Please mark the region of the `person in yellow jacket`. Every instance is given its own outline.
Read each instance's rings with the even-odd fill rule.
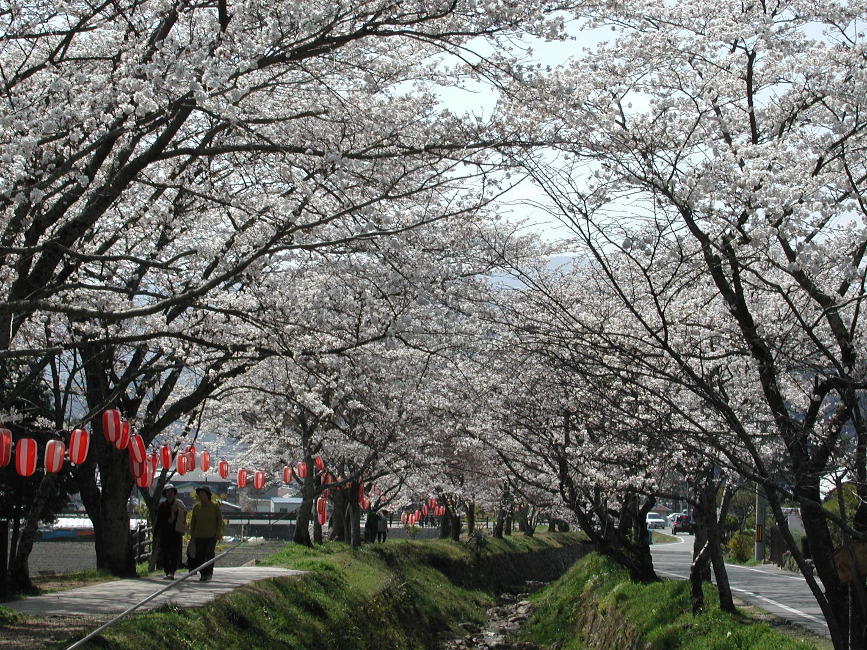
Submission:
[[[220,506],[211,500],[211,490],[206,486],[201,486],[196,489],[196,494],[199,500],[193,507],[190,520],[189,531],[195,550],[195,565],[199,566],[215,557],[215,549],[217,541],[222,537],[223,521]],[[208,581],[212,579],[214,566],[211,564],[201,570],[200,581]]]

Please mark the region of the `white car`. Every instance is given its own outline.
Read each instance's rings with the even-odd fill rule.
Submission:
[[[662,529],[666,527],[666,519],[659,514],[655,512],[651,512],[646,515],[646,525],[648,529]]]

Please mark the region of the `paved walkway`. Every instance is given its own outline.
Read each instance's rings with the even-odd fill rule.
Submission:
[[[254,566],[246,567],[221,567],[217,566],[211,582],[200,582],[197,575],[191,575],[188,579],[182,580],[187,574],[178,574],[178,580],[169,582],[157,576],[104,582],[63,592],[58,592],[0,604],[17,612],[37,617],[56,616],[114,615],[123,612],[149,597],[155,596],[137,610],[141,611],[154,608],[170,602],[181,607],[200,607],[219,595],[251,582],[272,577],[300,574],[302,571],[271,567]]]

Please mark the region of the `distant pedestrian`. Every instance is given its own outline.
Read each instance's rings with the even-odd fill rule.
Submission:
[[[175,573],[181,561],[182,551],[182,538],[186,528],[186,511],[183,503],[177,497],[177,489],[169,483],[164,486],[162,494],[165,499],[158,505],[155,523],[156,536],[158,540],[160,561],[165,574],[165,579],[175,580]]]
[[[378,529],[377,536],[377,542],[385,542],[387,537],[388,529],[388,515],[384,510],[379,513]]]
[[[378,526],[378,517],[371,507],[368,511],[368,515],[365,524],[365,542],[372,543],[376,541]]]
[[[209,487],[201,486],[196,489],[196,494],[199,500],[193,507],[189,527],[191,537],[195,550],[195,564],[199,566],[215,557],[216,542],[222,537],[223,521],[220,506],[211,500],[212,493]],[[212,579],[214,568],[211,564],[201,570],[200,581],[208,581]]]

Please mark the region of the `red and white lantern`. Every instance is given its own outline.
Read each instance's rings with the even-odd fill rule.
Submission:
[[[186,474],[188,470],[189,464],[188,466],[189,460],[187,454],[180,453],[176,457],[176,472],[182,476]]]
[[[80,465],[85,462],[88,454],[90,437],[88,432],[84,429],[79,428],[72,431],[70,435],[68,452],[70,461],[76,465]]]
[[[262,490],[265,484],[265,475],[264,471],[260,470],[256,470],[253,475],[253,485],[256,490]]]
[[[59,440],[52,440],[47,443],[45,450],[44,463],[45,470],[50,473],[55,473],[62,469],[65,451],[65,446],[63,442]]]
[[[141,465],[142,470],[135,478],[135,485],[141,489],[148,489],[152,486],[155,474],[154,466],[152,463],[146,462]]]
[[[229,474],[229,463],[226,459],[221,459],[218,464],[218,473],[222,479],[227,479]]]
[[[128,446],[129,454],[134,461],[140,464],[145,462],[146,458],[146,447],[143,440],[139,434],[132,434],[129,439]]]
[[[0,428],[0,467],[5,467],[10,462],[12,454],[12,437],[10,429]]]
[[[248,471],[244,468],[240,468],[237,473],[237,484],[239,488],[243,488],[247,486],[248,480]]]
[[[150,465],[147,463],[141,463],[135,460],[131,453],[128,457],[129,470],[132,476],[138,478],[145,470],[146,465]]]
[[[284,484],[291,484],[294,477],[294,472],[291,466],[284,466],[282,472],[282,479]]]
[[[327,513],[325,512],[320,512],[322,513],[317,513],[317,520],[320,526],[324,526],[326,524],[327,518]]]
[[[154,452],[148,454],[147,459],[148,464],[150,464],[153,472],[156,474],[156,470],[159,464],[159,460],[156,453]]]
[[[169,469],[172,464],[172,453],[170,448],[166,445],[162,445],[159,450],[159,457],[161,465],[165,469]]]
[[[427,516],[429,514],[429,510],[427,505],[423,505],[421,509],[421,513],[423,516]]]
[[[307,464],[303,461],[299,461],[295,467],[295,473],[299,479],[305,479],[307,475]]]
[[[36,466],[37,446],[35,440],[28,438],[20,439],[16,444],[16,470],[19,475],[24,477],[32,475],[35,472]]]
[[[324,467],[324,463],[322,459],[322,458],[318,455],[313,458],[313,460],[316,471],[320,472],[323,471]]]
[[[102,413],[102,423],[104,438],[113,446],[117,447],[117,441],[121,438],[122,424],[122,417],[120,411],[116,409],[108,409]]]
[[[369,500],[365,497],[362,497],[359,501],[359,506],[362,510],[366,510],[370,508],[370,504]]]
[[[406,524],[408,520],[408,515],[406,512],[402,512],[400,518],[401,524]]]
[[[431,510],[437,506],[437,498],[435,497],[431,497],[428,501],[428,505]]]
[[[197,456],[195,446],[191,445],[186,447],[185,451],[188,461],[188,472],[196,469],[197,460]]]
[[[317,513],[325,513],[327,510],[327,501],[325,497],[322,496],[317,499],[316,505],[316,509]]]
[[[208,451],[204,451],[200,453],[200,467],[203,472],[209,471],[210,467],[210,455]]]

